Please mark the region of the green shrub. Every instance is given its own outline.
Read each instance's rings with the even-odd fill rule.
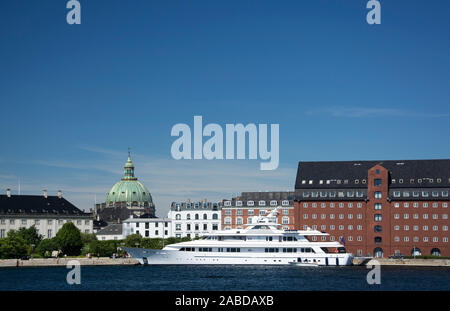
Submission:
[[[57,233],[55,238],[63,253],[69,256],[77,256],[81,254],[81,249],[83,245],[80,230],[71,222],[66,222],[62,227]]]

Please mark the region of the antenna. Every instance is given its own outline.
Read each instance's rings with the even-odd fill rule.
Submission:
[[[21,192],[21,188],[20,181],[20,177],[18,180],[18,193],[20,196]]]

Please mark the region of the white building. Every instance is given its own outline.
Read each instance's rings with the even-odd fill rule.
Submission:
[[[189,200],[186,202],[172,202],[171,209],[168,214],[168,218],[172,220],[172,236],[177,237],[188,237],[193,238],[209,234],[217,230],[221,230],[221,209],[218,203],[206,202],[206,199],[202,202],[191,202]]]
[[[120,240],[124,239],[123,233],[123,229],[122,224],[112,224],[100,230],[96,233],[96,236],[98,240]]]
[[[139,234],[145,238],[165,238],[172,237],[172,224],[171,219],[167,218],[136,218],[132,217],[123,221],[122,227],[123,233],[123,238],[125,238],[129,235],[134,234]]]
[[[12,195],[10,189],[7,189],[6,195],[0,195],[0,238],[5,238],[9,230],[17,230],[21,228],[27,228],[35,226],[39,234],[46,238],[53,238],[62,226],[67,222],[71,222],[83,233],[93,233],[93,221],[92,214],[84,212],[62,197],[61,191],[58,191],[57,196],[48,196],[46,190],[43,191],[43,195]]]

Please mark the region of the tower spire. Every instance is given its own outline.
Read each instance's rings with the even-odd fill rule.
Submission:
[[[128,148],[128,158],[126,164],[125,162],[124,171],[124,175],[122,179],[123,180],[136,180],[135,176],[134,175],[134,165],[131,159],[130,150],[130,148]]]

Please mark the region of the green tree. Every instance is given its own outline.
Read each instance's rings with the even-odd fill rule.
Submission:
[[[80,230],[71,222],[66,222],[63,226],[57,233],[55,238],[63,253],[70,256],[76,256],[80,255],[82,246],[83,246]]]
[[[31,250],[31,248],[27,243],[15,230],[8,231],[8,233],[6,238],[0,240],[0,258],[5,259],[20,258],[25,256],[29,254]]]
[[[81,236],[82,242],[84,245],[92,242],[97,241],[97,236],[93,233],[81,233]]]
[[[50,239],[44,239],[40,242],[36,248],[36,253],[37,253],[44,257],[47,255],[45,254],[50,254],[55,250],[59,250],[59,246],[55,236],[54,238]]]
[[[139,247],[141,246],[142,238],[140,234],[133,234],[127,236],[124,242],[126,247],[136,247],[138,243]]]
[[[26,241],[28,245],[34,245],[35,247],[42,241],[43,237],[42,235],[38,234],[38,232],[34,225],[27,229],[23,228],[20,228],[16,233]]]

